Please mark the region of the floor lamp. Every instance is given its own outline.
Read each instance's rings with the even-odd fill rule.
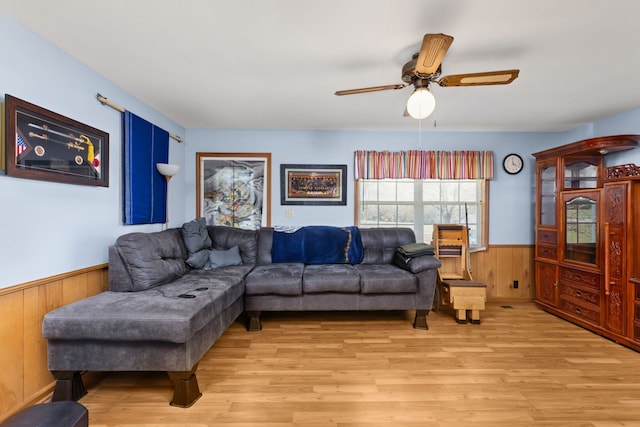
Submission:
[[[158,172],[166,178],[167,184],[167,189],[165,203],[165,215],[166,219],[165,226],[165,230],[168,229],[169,218],[168,213],[168,194],[169,182],[171,178],[179,172],[180,166],[175,164],[161,163],[157,163],[156,165]]]

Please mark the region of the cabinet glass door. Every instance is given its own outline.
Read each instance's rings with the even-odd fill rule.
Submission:
[[[567,260],[591,264],[597,264],[597,238],[598,232],[597,221],[598,199],[585,196],[577,196],[565,202],[564,214],[565,226],[565,247],[564,258]]]
[[[539,186],[539,193],[540,197],[539,204],[539,217],[540,225],[547,226],[556,226],[556,167],[549,165],[542,168],[539,175],[540,179]]]
[[[564,189],[577,189],[596,188],[598,185],[598,165],[587,161],[576,161],[571,163],[567,162],[565,165],[564,174]]]

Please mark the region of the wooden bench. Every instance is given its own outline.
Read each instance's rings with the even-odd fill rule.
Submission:
[[[486,285],[480,282],[461,280],[447,280],[440,282],[441,298],[441,303],[446,306],[451,306],[455,312],[455,318],[458,323],[467,323],[468,320],[467,313],[469,311],[471,324],[480,324],[480,311],[485,309],[486,293]]]

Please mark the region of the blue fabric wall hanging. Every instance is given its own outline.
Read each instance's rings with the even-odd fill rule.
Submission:
[[[167,183],[165,178],[156,170],[156,163],[168,163],[169,136],[168,132],[139,117],[128,111],[124,111],[124,178],[124,224],[139,224],[166,223],[166,205]]]

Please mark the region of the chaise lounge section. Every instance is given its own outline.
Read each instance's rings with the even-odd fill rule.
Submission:
[[[245,277],[254,266],[256,253],[256,232],[225,227],[206,227],[213,247],[223,251],[238,246],[242,264],[211,269],[193,269],[186,264],[189,254],[184,244],[180,228],[151,233],[132,233],[119,237],[109,251],[109,291],[70,304],[47,314],[43,322],[43,335],[48,341],[48,365],[57,381],[52,400],[77,400],[85,394],[80,371],[167,371],[175,387],[171,405],[189,408],[201,395],[196,377],[198,362],[210,347],[242,313],[244,306]]]

